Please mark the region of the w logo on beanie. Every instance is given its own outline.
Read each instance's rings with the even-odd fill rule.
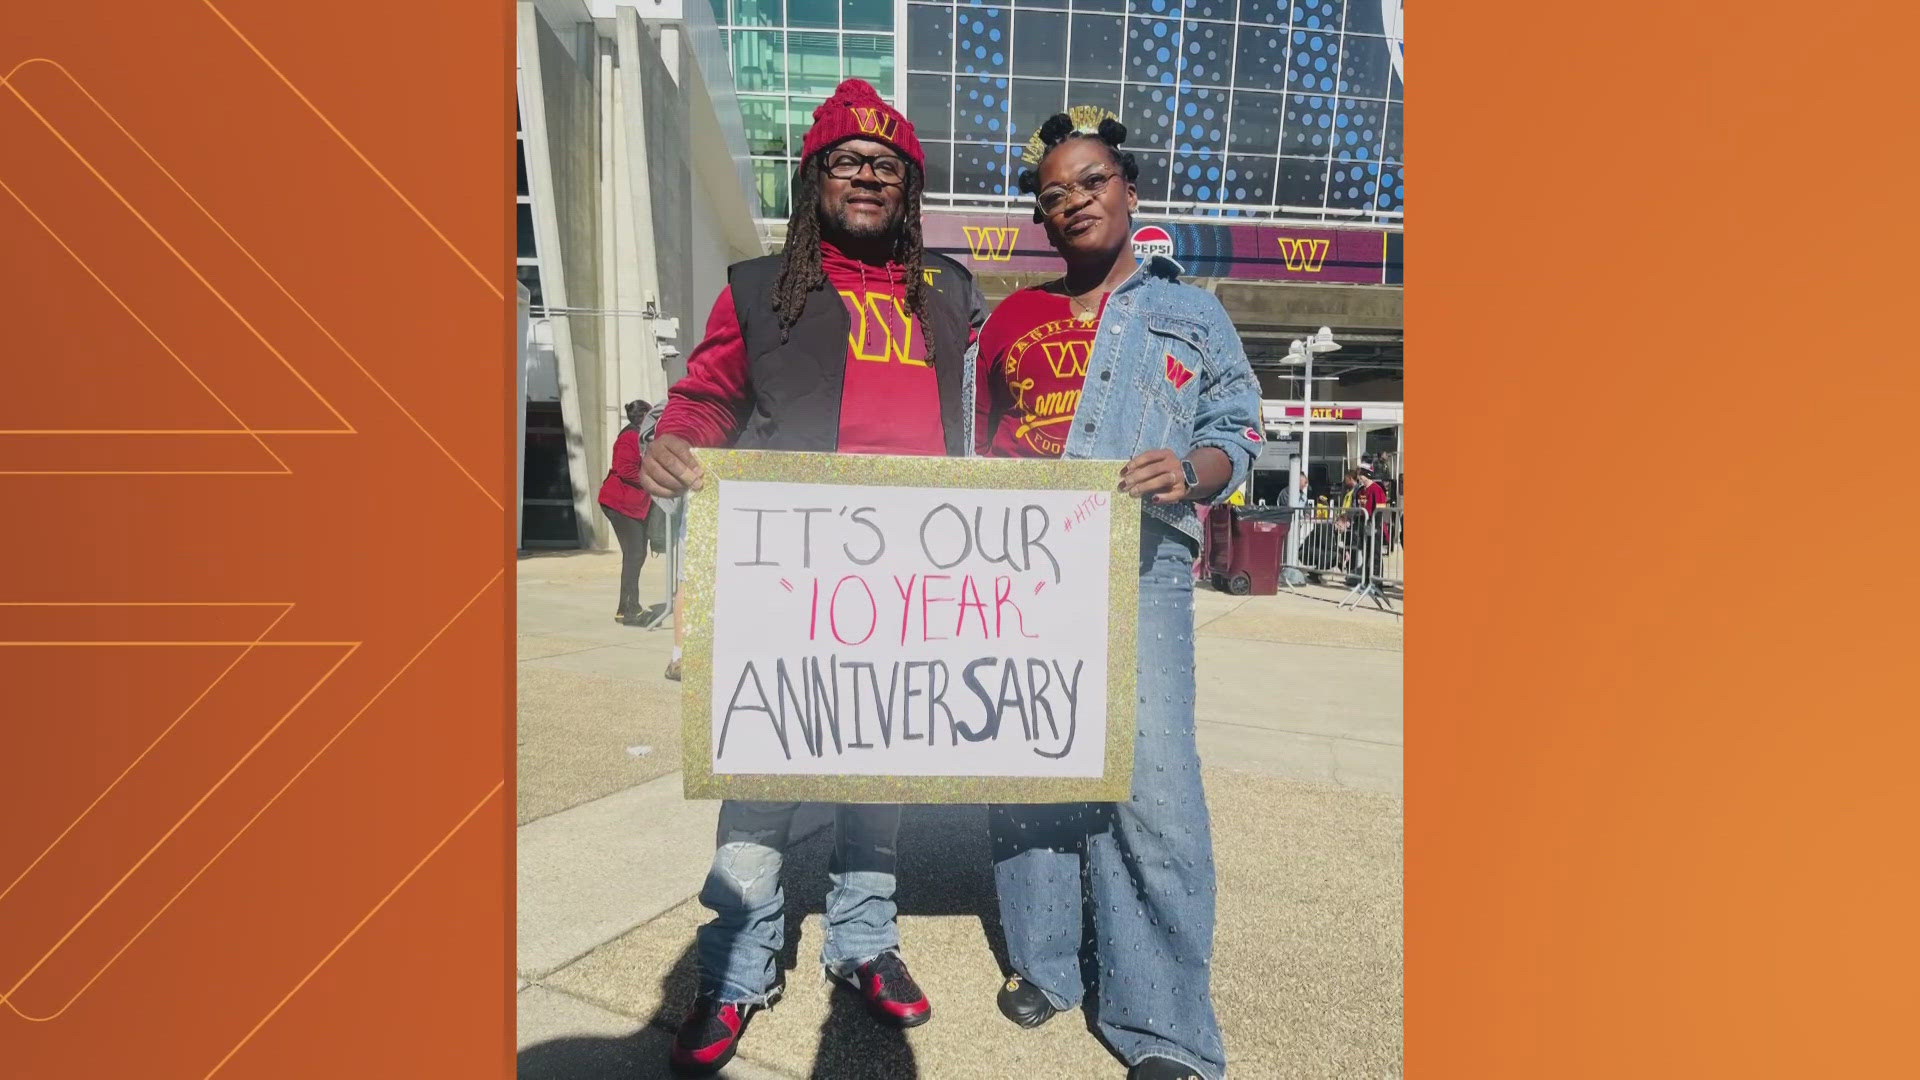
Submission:
[[[853,106],[850,110],[861,133],[890,141],[896,138],[898,127],[898,116],[874,107],[863,107]]]
[[[863,80],[855,78],[843,81],[832,95],[813,110],[814,121],[804,137],[801,156],[806,159],[840,142],[853,138],[865,138],[888,143],[920,169],[925,169],[925,157],[911,121],[887,103],[872,86]]]

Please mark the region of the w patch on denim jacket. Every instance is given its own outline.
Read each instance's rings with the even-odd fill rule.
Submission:
[[[1183,389],[1194,376],[1193,370],[1184,365],[1171,353],[1167,353],[1164,358],[1166,367],[1166,378],[1177,389]]]

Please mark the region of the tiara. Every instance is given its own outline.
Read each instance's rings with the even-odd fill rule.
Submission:
[[[1117,114],[1096,106],[1082,105],[1069,108],[1066,113],[1074,123],[1073,132],[1080,134],[1097,134],[1100,124],[1107,119],[1119,120]],[[1028,141],[1023,153],[1023,161],[1030,165],[1038,165],[1046,150],[1037,129]]]

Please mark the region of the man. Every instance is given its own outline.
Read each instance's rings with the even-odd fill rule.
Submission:
[[[1346,474],[1346,488],[1341,501],[1345,523],[1344,532],[1349,551],[1348,570],[1355,577],[1361,577],[1363,564],[1367,568],[1366,572],[1376,579],[1380,574],[1385,533],[1379,531],[1388,524],[1383,520],[1376,523],[1375,513],[1387,505],[1386,489],[1372,476],[1372,464],[1363,460],[1360,465],[1349,469]],[[1379,534],[1381,540],[1369,544],[1369,533]]]
[[[642,480],[656,496],[674,496],[702,486],[695,446],[820,452],[961,455],[962,363],[973,332],[984,320],[984,304],[965,268],[922,247],[920,217],[925,160],[912,125],[861,80],[847,80],[814,113],[793,183],[793,210],[784,253],[734,265],[684,379],[674,386],[643,466]],[[783,988],[776,958],[783,945],[782,859],[796,805],[727,801],[721,809],[716,856],[700,899],[716,916],[697,933],[701,991],[672,1044],[671,1063],[682,1073],[711,1074],[729,1061],[752,1014],[777,1002]],[[829,976],[862,996],[870,1013],[887,1024],[909,1028],[930,1018],[930,1006],[901,959],[894,896],[898,805],[838,806],[822,962]]]

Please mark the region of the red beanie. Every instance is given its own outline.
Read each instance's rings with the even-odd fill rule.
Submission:
[[[803,139],[802,156],[807,158],[841,141],[854,138],[866,138],[888,143],[925,172],[924,153],[910,121],[884,101],[874,87],[861,79],[847,79],[839,85],[833,95],[813,111],[814,122]]]

